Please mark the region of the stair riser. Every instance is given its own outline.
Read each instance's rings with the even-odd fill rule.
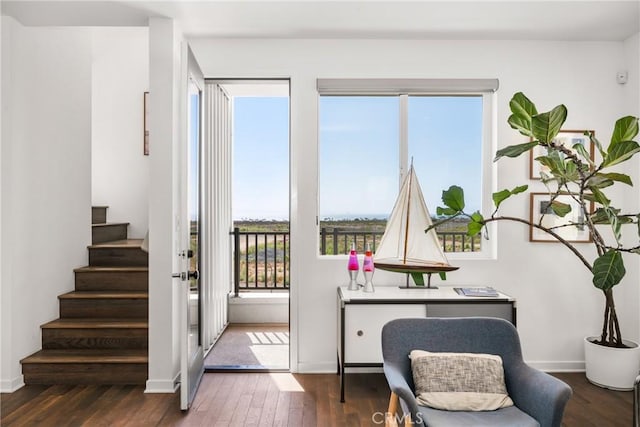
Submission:
[[[107,207],[92,207],[92,224],[95,224],[106,223],[107,213],[106,215]]]
[[[96,226],[92,227],[92,243],[95,244],[119,240],[123,240],[127,239],[127,224],[114,224],[112,225],[100,226]]]
[[[25,385],[40,384],[44,385],[55,384],[74,384],[85,385],[90,384],[113,385],[144,385],[148,375],[148,364],[136,364],[86,363],[38,363],[36,364],[23,364],[23,373]]]
[[[107,266],[111,267],[118,266],[148,266],[148,254],[140,249],[135,247],[131,248],[99,248],[89,248],[89,264],[92,266]]]
[[[60,318],[148,318],[148,300],[143,299],[60,299]]]
[[[139,272],[75,272],[75,291],[148,291],[148,271],[141,271]]]
[[[140,328],[130,329],[64,329],[42,329],[42,341],[43,349],[143,349],[148,348],[148,330]]]

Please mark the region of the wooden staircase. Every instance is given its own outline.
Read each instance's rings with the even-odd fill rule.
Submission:
[[[107,223],[106,213],[107,207],[92,207],[92,243],[89,247],[89,266],[75,269],[75,290],[59,296],[60,318],[42,325],[42,349],[21,361],[25,384],[145,384],[148,372],[148,254],[141,250],[142,239],[128,239],[127,234],[128,223]]]

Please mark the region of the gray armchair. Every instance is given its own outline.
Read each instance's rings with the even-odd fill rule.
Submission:
[[[403,420],[405,424],[433,427],[485,426],[490,427],[507,426],[512,427],[527,426],[555,427],[560,426],[565,406],[573,391],[567,384],[552,376],[530,367],[523,362],[518,332],[512,324],[502,319],[482,317],[465,318],[435,318],[399,319],[388,322],[382,329],[382,349],[385,375],[392,392],[387,417],[387,425],[396,425],[398,420]],[[439,410],[419,405],[416,401],[409,353],[415,349],[437,352],[455,352],[496,354],[502,357],[507,391],[515,405],[493,411],[472,412]],[[404,415],[392,414],[400,407]]]

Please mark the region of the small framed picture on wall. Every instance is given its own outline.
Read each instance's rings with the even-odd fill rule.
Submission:
[[[589,154],[591,160],[594,160],[595,147],[586,133],[594,134],[594,132],[590,130],[561,130],[553,141],[558,144],[562,144],[567,148],[575,152],[574,146],[578,144],[582,145]],[[549,168],[540,164],[539,162],[535,161],[535,157],[546,156],[547,152],[546,148],[538,145],[530,150],[530,179],[535,180],[541,180],[541,173],[549,173]]]
[[[555,200],[571,207],[571,211],[564,216],[556,215],[551,206],[549,193],[530,193],[530,222],[533,224],[538,224],[552,230],[562,238],[570,242],[591,242],[592,238],[585,224],[585,213],[581,211],[580,204],[574,199],[574,195],[568,193],[559,195]],[[537,228],[530,226],[530,242],[559,242],[556,238],[549,234]],[[594,204],[592,201],[589,206],[590,213],[594,211]]]

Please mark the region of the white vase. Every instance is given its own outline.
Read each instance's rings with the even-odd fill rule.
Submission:
[[[598,386],[610,389],[625,391],[632,390],[634,386],[634,381],[640,371],[640,346],[636,342],[625,340],[622,342],[630,348],[623,348],[609,347],[595,344],[591,341],[600,337],[585,337],[584,341],[585,351],[585,359],[586,377],[592,383]]]

